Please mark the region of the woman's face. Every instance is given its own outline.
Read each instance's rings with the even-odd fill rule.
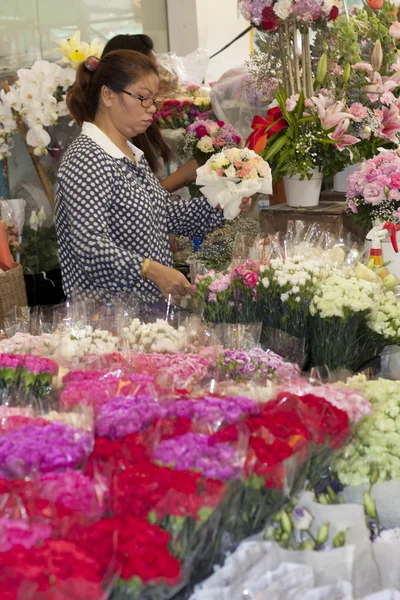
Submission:
[[[128,139],[146,131],[153,121],[153,116],[156,111],[156,107],[153,103],[147,108],[142,105],[141,100],[126,93],[122,92],[120,93],[113,93],[108,104],[109,114],[114,126],[122,136]],[[154,73],[145,74],[135,82],[129,85],[125,88],[125,92],[131,93],[142,98],[156,100],[157,98],[159,83],[158,76]]]

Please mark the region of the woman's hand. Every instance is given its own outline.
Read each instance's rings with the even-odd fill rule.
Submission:
[[[251,196],[250,198],[243,198],[240,205],[240,211],[242,215],[247,213],[249,211],[251,204],[252,200]]]
[[[198,162],[194,159],[192,159],[184,164],[180,167],[183,171],[185,180],[185,183],[194,183],[196,180],[197,174],[197,170],[200,166]]]
[[[157,262],[152,261],[147,270],[146,277],[158,287],[163,296],[168,298],[171,295],[175,300],[179,300],[189,295],[193,295],[193,290],[191,285],[184,275],[178,271],[169,267],[163,265]]]

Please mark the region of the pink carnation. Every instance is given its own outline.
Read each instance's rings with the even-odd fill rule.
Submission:
[[[366,117],[368,113],[368,109],[365,107],[360,103],[354,103],[349,107],[348,111],[353,117],[356,121],[360,121]]]
[[[27,549],[31,548],[40,542],[52,536],[52,529],[49,524],[41,523],[30,523],[22,519],[11,519],[2,517],[0,520],[0,552],[6,552],[16,546],[22,546]]]
[[[209,289],[210,292],[216,292],[214,293],[226,291],[231,285],[232,282],[231,277],[229,274],[227,274],[211,282]]]

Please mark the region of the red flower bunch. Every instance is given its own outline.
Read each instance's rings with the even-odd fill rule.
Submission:
[[[260,116],[255,116],[251,126],[253,131],[249,136],[246,142],[246,146],[250,149],[253,150],[259,154],[265,149],[268,139],[280,131],[288,127],[288,123],[284,118],[281,109],[278,107],[273,107],[267,111],[266,119]],[[270,8],[266,10],[274,11]]]
[[[76,600],[101,600],[104,596],[104,589],[102,585],[104,571],[99,563],[93,555],[92,547],[87,552],[76,544],[69,541],[49,539],[44,541],[42,545],[27,550],[21,546],[17,546],[10,550],[0,554],[0,586],[2,600],[34,600],[38,598],[48,600],[65,600],[72,597]]]
[[[70,539],[94,558],[99,565],[103,574],[111,570],[119,573],[121,578],[126,581],[134,577],[139,577],[143,583],[153,582],[158,583],[165,582],[169,585],[175,585],[180,579],[180,562],[171,555],[168,549],[169,534],[157,526],[150,524],[144,520],[134,516],[128,516],[123,518],[105,518],[86,528],[79,528],[70,533]]]

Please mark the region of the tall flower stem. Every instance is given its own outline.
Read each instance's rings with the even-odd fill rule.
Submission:
[[[307,67],[306,62],[305,45],[304,34],[302,34],[302,85],[304,96],[307,97]]]
[[[282,27],[280,27],[278,31],[279,39],[279,47],[282,66],[282,74],[283,86],[287,94],[290,94],[289,87],[286,56],[285,49],[285,43]]]
[[[296,23],[294,21],[292,33],[293,37],[293,45],[294,65],[294,69],[296,86],[295,93],[300,93],[301,89],[300,66],[299,56],[298,39],[297,35],[298,35]]]
[[[291,47],[291,39],[289,26],[287,22],[284,23],[285,30],[284,34],[285,40],[285,49],[287,64],[288,73],[289,91],[290,95],[293,95],[295,92],[295,86],[294,82],[293,71]]]

